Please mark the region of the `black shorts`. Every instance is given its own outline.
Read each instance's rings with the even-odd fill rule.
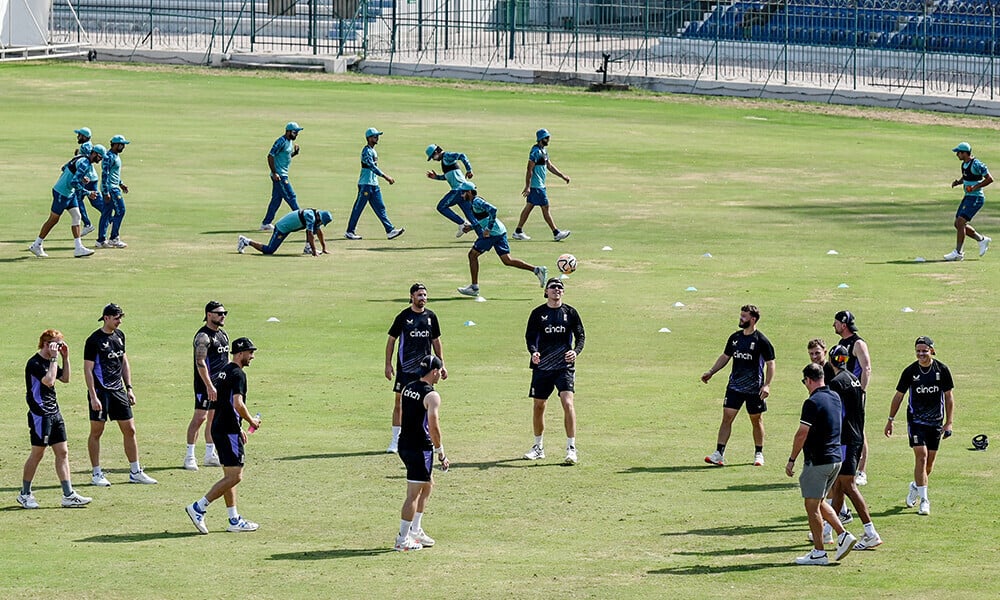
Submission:
[[[531,386],[529,392],[529,397],[536,399],[541,399],[546,400],[552,394],[553,390],[558,390],[558,392],[574,392],[575,374],[574,370],[567,369],[555,370],[551,371],[534,369],[532,373]]]
[[[926,446],[929,451],[938,451],[943,432],[943,426],[936,426],[913,423],[907,423],[908,431],[909,447]]]
[[[199,377],[194,384],[194,406],[195,410],[214,410],[214,403],[209,400],[206,387]]]
[[[863,444],[855,445],[842,445],[841,448],[842,461],[839,476],[855,476],[858,472],[858,466],[861,456],[863,448]]]
[[[432,450],[409,450],[400,448],[398,454],[406,468],[406,479],[408,483],[427,483],[431,481],[431,477],[434,457]]]
[[[124,420],[128,420],[133,418],[132,408],[125,389],[112,390],[96,387],[96,392],[98,399],[101,403],[102,407],[102,411],[94,411],[90,406],[90,402],[88,397],[88,408],[91,421],[97,421],[104,422],[108,420],[119,421]]]
[[[245,452],[241,434],[239,432],[217,431],[213,429],[212,435],[218,457],[222,466],[227,467],[240,467],[244,466]]]
[[[398,371],[393,387],[393,391],[399,394],[406,385],[419,379],[420,375],[417,373],[406,373]]]
[[[67,436],[64,421],[61,415],[41,416],[29,412],[27,418],[28,426],[30,434],[31,445],[41,447],[50,446],[67,441]]]
[[[745,403],[748,414],[760,414],[767,411],[766,401],[760,398],[759,394],[740,393],[727,387],[724,402],[724,407],[733,409],[739,411]]]

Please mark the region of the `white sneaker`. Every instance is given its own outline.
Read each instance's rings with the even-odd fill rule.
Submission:
[[[145,472],[141,470],[137,472],[130,472],[129,481],[130,483],[147,484],[158,484],[157,480],[156,480],[144,473]]]
[[[106,242],[104,242],[97,240],[99,241],[95,241],[94,246],[95,249],[103,249],[109,247]]]
[[[37,257],[48,257],[43,248],[41,244],[33,244],[29,247],[29,251],[30,251]]]
[[[578,462],[577,452],[575,447],[569,447],[566,451],[566,456],[564,460],[564,465],[576,465]]]
[[[194,456],[186,456],[184,460],[183,467],[185,470],[194,471],[199,471],[196,460]]]
[[[722,453],[715,451],[710,455],[705,457],[704,462],[711,464],[718,466],[724,466],[724,457]]]
[[[871,550],[883,543],[882,539],[877,532],[873,535],[864,534],[862,538],[855,544],[854,549],[860,551]]]
[[[754,466],[764,466],[764,456],[762,452],[756,452],[754,456]]]
[[[386,450],[386,453],[391,453],[393,454],[398,453],[398,442],[396,441],[392,441],[389,445]]]
[[[118,238],[114,238],[106,242],[105,247],[112,248],[116,248],[120,249],[127,248],[128,244]]]
[[[212,455],[204,457],[203,462],[203,466],[210,467],[220,467],[222,466],[218,456],[216,454],[212,454]]]
[[[855,482],[857,486],[862,486],[866,485],[868,481],[867,476],[865,471],[859,471],[856,475]]]
[[[205,518],[205,513],[198,510],[197,506],[194,502],[193,504],[186,506],[185,510],[194,525],[199,532],[203,534],[208,534],[208,530]]]
[[[823,530],[823,541],[824,545],[828,545],[834,543],[833,531],[831,526],[825,522]],[[808,541],[813,542],[813,536],[811,532],[807,536]]]
[[[308,255],[312,255],[312,247],[310,244],[306,243],[304,246],[303,250],[303,254]]]
[[[919,493],[916,486],[915,482],[911,481],[908,494],[906,498],[905,503],[908,508],[912,508],[916,504],[919,497]]]
[[[466,223],[461,224],[463,225],[459,225],[455,235],[456,238],[460,238],[467,233],[465,227],[470,225]]]
[[[405,228],[395,228],[387,233],[387,239],[392,240],[401,235],[405,232]]]
[[[823,566],[829,564],[829,560],[825,551],[817,556],[814,550],[803,556],[795,558],[795,563],[799,565],[808,565]]]
[[[110,487],[111,483],[102,472],[95,475],[93,475],[91,484],[95,486],[104,487]]]
[[[561,241],[567,238],[571,235],[571,231],[567,230],[563,230],[558,233],[554,235],[554,241]]]
[[[838,561],[843,559],[845,557],[852,551],[857,540],[855,536],[848,531],[846,531],[838,537],[837,548],[835,554],[834,559]]]
[[[543,447],[536,444],[532,446],[532,447],[528,452],[523,455],[523,458],[527,460],[535,460],[544,459],[545,455]]]
[[[82,228],[81,231],[81,237],[83,237],[95,231],[96,229],[92,224],[91,225],[87,225]]]
[[[344,237],[345,239],[352,240],[359,240],[363,239],[362,236],[358,235],[353,232],[345,232]]]
[[[978,242],[979,248],[979,256],[981,257],[985,255],[989,248],[990,242],[993,240],[989,237],[984,236],[983,240]]]
[[[431,547],[435,545],[435,540],[428,535],[421,529],[419,530],[410,532],[410,538],[417,542],[422,546],[425,547]]]
[[[478,285],[474,285],[470,284],[469,286],[461,288],[457,288],[458,292],[463,295],[473,297],[479,296],[479,290]]]
[[[546,266],[535,266],[534,273],[537,277],[540,283],[540,287],[544,288],[547,277],[548,272]]]
[[[852,512],[849,509],[845,507],[845,510],[839,513],[838,517],[842,525],[846,525],[852,522],[854,519]]]
[[[63,496],[61,503],[61,507],[67,508],[82,507],[88,504],[92,501],[92,498],[80,496],[75,490],[70,496]]]
[[[24,494],[18,494],[16,499],[18,504],[27,509],[36,509],[40,506],[37,501],[32,492],[26,495]]]
[[[94,250],[85,247],[81,247],[74,250],[74,257],[86,257],[94,254]]]
[[[925,498],[921,498],[919,504],[918,515],[930,516],[930,504],[929,500]]]
[[[238,238],[237,249],[238,254],[244,254],[244,249],[250,244],[250,240],[244,236],[240,235]]]
[[[954,250],[947,254],[943,257],[945,261],[960,261],[964,259],[964,253]]]
[[[409,536],[403,537],[397,536],[396,541],[394,546],[394,550],[402,552],[418,550],[422,549],[424,547],[420,543]]]
[[[259,529],[259,524],[245,520],[241,515],[235,519],[229,519],[229,523],[227,528],[227,532],[252,532]]]
[[[516,240],[527,241],[531,240],[531,237],[524,233],[514,232],[511,237]]]
[[[259,231],[267,232],[275,230],[274,229],[274,225],[272,224],[262,224],[259,229]]]

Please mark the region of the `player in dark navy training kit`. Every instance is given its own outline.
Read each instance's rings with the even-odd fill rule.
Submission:
[[[398,442],[398,454],[406,468],[407,494],[401,510],[400,530],[393,547],[397,551],[417,550],[435,545],[434,539],[427,535],[422,528],[422,518],[434,484],[432,473],[433,461],[436,453],[443,470],[448,470],[450,463],[444,452],[439,421],[440,396],[433,387],[443,376],[443,363],[437,356],[427,355],[418,365],[419,379],[409,383],[402,389],[402,429]]]
[[[132,408],[136,403],[130,367],[126,352],[125,335],[119,328],[125,314],[120,306],[112,303],[105,306],[101,319],[103,326],[91,334],[86,341],[84,351],[84,373],[88,391],[91,428],[88,440],[88,450],[93,470],[92,485],[106,487],[111,485],[100,465],[100,440],[108,420],[117,421],[123,436],[125,453],[130,463],[129,483],[156,484],[156,480],[146,474],[140,466],[136,438],[136,430]]]
[[[739,325],[741,329],[730,336],[722,353],[711,368],[700,377],[705,384],[732,359],[733,365],[725,395],[723,419],[719,429],[716,451],[705,458],[705,462],[719,466],[724,466],[724,452],[731,434],[732,424],[741,407],[746,403],[748,415],[752,424],[755,447],[754,466],[764,465],[763,447],[765,435],[762,417],[767,408],[766,402],[775,368],[775,354],[773,346],[766,336],[755,327],[760,318],[760,310],[754,305],[744,305],[741,309]]]
[[[256,347],[249,338],[241,337],[231,343],[232,359],[214,379],[217,392],[216,410],[211,424],[212,433],[224,474],[201,499],[185,507],[187,514],[200,533],[208,534],[205,514],[210,503],[224,496],[229,518],[227,532],[252,532],[259,528],[258,524],[245,519],[239,514],[236,504],[236,486],[242,479],[244,463],[244,445],[247,441],[247,432],[242,429],[242,421],[248,421],[251,433],[261,426],[260,417],[251,416],[246,404],[247,382],[244,370],[254,358]]]
[[[183,468],[197,472],[198,468],[195,456],[195,446],[199,430],[206,421],[205,436],[206,445],[204,461],[204,466],[220,466],[211,434],[211,424],[214,413],[214,404],[217,398],[217,391],[212,380],[227,365],[229,354],[229,337],[223,328],[228,312],[222,303],[212,300],[205,305],[205,325],[196,332],[193,342],[194,352],[194,413],[187,429],[187,447]]]
[[[836,313],[833,326],[835,331],[841,338],[838,344],[846,348],[848,353],[848,358],[845,369],[856,377],[860,382],[862,390],[866,391],[869,385],[872,371],[870,355],[867,343],[863,338],[858,335],[858,328],[855,322],[855,317],[850,311],[844,310]],[[857,467],[856,484],[862,486],[867,484],[867,476],[866,472],[868,449],[866,437],[862,449],[861,457]]]
[[[913,507],[919,499],[918,515],[930,515],[930,504],[927,491],[929,476],[932,470],[942,437],[946,438],[952,435],[954,409],[953,380],[949,368],[944,364],[933,358],[935,352],[933,339],[922,335],[915,340],[915,350],[917,361],[908,366],[901,374],[892,400],[888,418],[884,431],[885,436],[890,438],[894,430],[894,419],[906,394],[907,398],[907,410],[906,414],[909,442],[915,456],[914,479],[910,484],[906,502],[906,507]]]
[[[543,442],[544,416],[547,401],[553,390],[557,391],[564,410],[564,422],[567,439],[565,464],[574,465],[579,461],[575,442],[576,432],[576,418],[574,402],[575,366],[577,357],[583,350],[585,343],[585,331],[578,312],[571,306],[563,303],[564,287],[562,281],[556,278],[547,279],[544,294],[547,302],[533,310],[528,319],[525,336],[532,372],[532,379],[529,395],[533,400],[533,428],[536,442],[523,458],[530,460],[545,458]]]
[[[55,382],[70,383],[70,366],[69,351],[61,332],[50,328],[41,334],[38,344],[38,350],[27,362],[25,369],[26,399],[29,410],[27,419],[30,435],[31,451],[24,465],[21,490],[16,499],[19,505],[26,509],[38,509],[39,505],[32,491],[32,482],[47,447],[51,447],[55,456],[55,469],[63,491],[62,506],[67,508],[80,507],[90,503],[92,499],[80,495],[73,490],[68,455],[66,428],[56,397]]]
[[[392,381],[395,376],[394,388],[395,399],[392,417],[392,438],[386,452],[391,453],[397,452],[401,421],[400,394],[404,386],[420,377],[420,363],[427,356],[433,353],[442,361],[442,379],[447,379],[447,371],[443,364],[443,355],[439,322],[435,314],[426,307],[428,296],[427,288],[421,283],[417,282],[410,287],[410,306],[399,313],[394,320],[389,330],[385,353],[385,378]],[[395,370],[393,366],[393,357],[398,339],[398,350],[395,354]]]

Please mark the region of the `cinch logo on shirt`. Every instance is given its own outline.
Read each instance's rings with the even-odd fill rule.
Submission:
[[[430,337],[431,332],[427,331],[413,331],[409,332],[409,337],[425,338]]]
[[[126,352],[122,351],[120,352],[112,351],[107,353],[107,358],[110,359],[118,359],[124,356]]]
[[[566,327],[562,325],[547,325],[544,330],[545,333],[566,333]]]
[[[230,347],[227,346],[223,347],[218,347],[217,349],[217,353],[223,354],[227,354],[229,352],[229,348]]]
[[[420,394],[417,392],[409,388],[405,388],[402,392],[402,396],[413,399],[420,399]]]
[[[914,389],[915,393],[920,394],[935,394],[940,392],[940,387],[935,385],[933,386],[918,386]]]
[[[738,352],[734,352],[733,357],[736,358],[746,360],[753,360],[753,355],[749,353],[745,353],[736,351]]]

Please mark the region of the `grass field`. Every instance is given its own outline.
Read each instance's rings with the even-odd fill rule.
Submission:
[[[960,168],[949,148],[966,139],[987,164],[1000,166],[1000,123],[994,120],[698,98],[593,95],[571,90],[327,76],[287,76],[164,68],[128,68],[77,63],[0,67],[4,146],[0,305],[6,334],[0,357],[0,494],[0,597],[107,598],[391,598],[625,598],[992,597],[998,588],[997,451],[970,452],[970,437],[983,432],[997,439],[997,355],[989,333],[1000,298],[999,250],[955,264],[937,260],[954,245],[951,223],[960,195],[948,187]],[[566,301],[580,311],[588,332],[577,380],[579,466],[561,467],[562,414],[555,401],[548,412],[545,462],[519,461],[532,442],[523,328],[529,311],[544,300],[533,276],[482,257],[482,304],[459,296],[454,288],[468,284],[468,237],[459,240],[433,208],[447,187],[424,178],[427,143],[470,154],[480,190],[511,230],[517,221],[527,153],[539,126],[552,131],[551,158],[573,182],[549,181],[556,223],[574,234],[559,245],[549,241],[537,210],[525,228],[534,241],[512,243],[513,256],[553,268],[558,254],[572,251],[581,267],[567,282]],[[796,483],[782,472],[805,391],[799,382],[810,337],[833,339],[832,316],[841,308],[853,311],[874,359],[869,393],[870,483],[863,489],[885,544],[825,569],[794,567],[791,559],[807,551],[805,518]],[[386,331],[416,279],[425,283],[441,323],[450,379],[441,383],[443,436],[454,468],[439,476],[424,524],[438,546],[412,554],[390,552],[405,486],[400,460],[387,454],[392,385],[381,375]],[[254,534],[225,534],[222,501],[209,508],[210,536],[198,536],[182,510],[219,478],[218,469],[183,472],[184,432],[191,415],[191,340],[209,298],[226,303],[230,338],[249,335],[261,349],[248,371],[250,411],[264,414],[264,427],[252,437],[238,507],[262,528]],[[134,141],[123,155],[128,211],[122,236],[131,246],[73,260],[68,222],[60,223],[45,244],[51,258],[38,260],[26,251],[46,216],[59,166],[73,152],[74,129],[87,124],[101,143],[120,132]],[[135,409],[142,462],[159,486],[130,486],[119,434],[108,427],[102,458],[114,485],[106,490],[90,487],[82,348],[108,301],[122,304],[138,403]],[[880,435],[893,389],[919,335],[930,335],[956,378],[956,436],[943,444],[931,482],[932,517],[901,507],[914,462],[904,435]],[[46,327],[64,330],[72,352],[73,382],[58,387],[76,485],[94,504],[77,511],[57,509],[59,488],[48,456],[34,481],[42,510],[24,512],[14,502],[29,444],[24,425],[23,366]],[[725,377],[703,386],[698,379],[717,357],[745,302],[762,307],[760,327],[777,347],[777,372],[767,415],[766,467],[753,468],[749,421],[738,418],[723,469],[707,469],[702,460],[714,447]],[[237,234],[254,234],[270,193],[264,155],[289,119],[304,125],[291,177],[302,205],[332,210],[330,257],[304,258],[296,236],[275,257],[234,253]],[[390,216],[407,234],[388,242],[370,211],[361,218],[361,242],[341,239],[353,200],[364,128],[381,128],[380,165],[398,181],[383,188]],[[976,226],[1000,240],[998,192],[992,188]]]

